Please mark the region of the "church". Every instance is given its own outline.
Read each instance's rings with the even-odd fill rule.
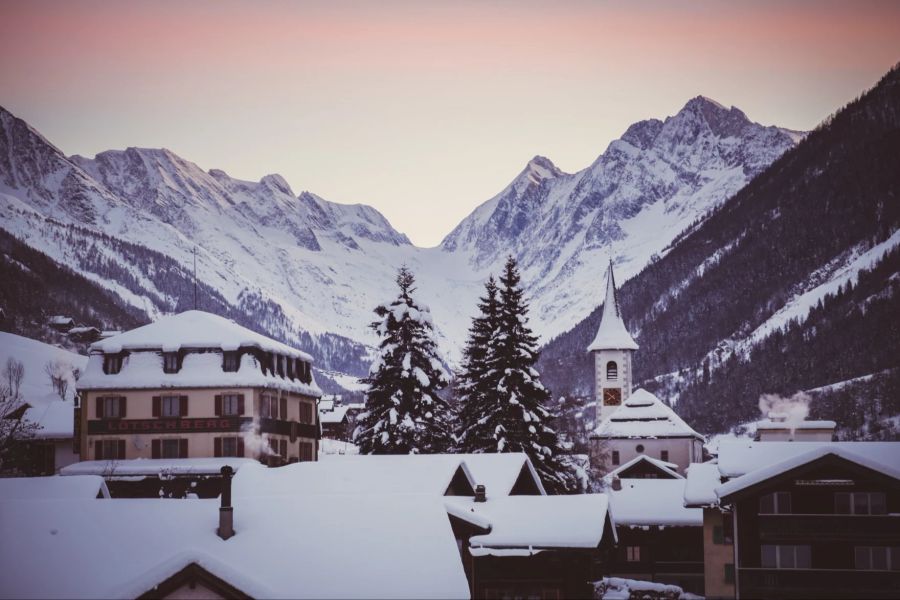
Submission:
[[[591,435],[591,466],[595,472],[606,473],[642,455],[667,463],[681,475],[691,462],[701,462],[704,437],[695,431],[666,404],[650,392],[640,389],[632,391],[633,379],[633,357],[639,347],[625,326],[618,303],[612,261],[607,276],[606,296],[600,323],[596,336],[586,350],[593,355],[595,399],[598,425]]]

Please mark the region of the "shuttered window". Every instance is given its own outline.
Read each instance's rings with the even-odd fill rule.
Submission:
[[[188,396],[182,395],[177,396],[174,395],[160,396],[153,397],[153,417],[174,418],[187,416],[188,412]]]
[[[303,401],[300,401],[300,422],[306,424],[314,424],[313,407],[311,403]]]
[[[244,394],[223,394],[215,396],[215,416],[238,416],[244,414]]]
[[[123,396],[102,396],[96,398],[96,406],[97,418],[104,419],[124,418],[126,415],[126,398]]]
[[[260,416],[263,418],[269,418],[274,419],[278,418],[278,400],[274,395],[265,394],[261,397],[260,404]]]
[[[104,440],[96,440],[94,443],[94,448],[95,460],[125,460],[125,440],[106,439]]]
[[[313,444],[308,442],[300,442],[300,462],[313,461]]]

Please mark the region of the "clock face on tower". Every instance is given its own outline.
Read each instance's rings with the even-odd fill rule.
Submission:
[[[617,388],[604,388],[603,393],[603,406],[617,406],[621,404],[621,389]]]

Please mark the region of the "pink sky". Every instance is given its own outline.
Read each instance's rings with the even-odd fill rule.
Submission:
[[[167,147],[205,169],[220,168],[235,177],[254,180],[274,171],[283,174],[297,193],[306,189],[334,201],[371,203],[419,245],[434,245],[473,208],[503,188],[535,153],[545,155],[569,172],[585,168],[633,121],[672,114],[698,93],[739,108],[761,123],[806,130],[868,87],[900,59],[900,3],[896,2],[465,2],[57,2],[0,0],[0,104],[31,123],[66,153],[91,156],[103,150],[130,146]]]

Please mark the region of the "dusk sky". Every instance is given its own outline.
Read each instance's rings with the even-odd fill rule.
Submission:
[[[476,206],[500,191],[535,154],[545,155],[569,173],[586,167],[634,120],[671,115],[698,93],[743,110],[753,121],[806,130],[869,87],[900,58],[900,2],[541,2],[42,2],[0,2],[0,104],[31,124],[66,153],[86,155],[131,146],[168,148],[205,169],[219,168],[238,178],[256,180],[269,173],[281,173],[297,193],[306,189],[335,202],[372,204],[418,245],[433,246]]]

